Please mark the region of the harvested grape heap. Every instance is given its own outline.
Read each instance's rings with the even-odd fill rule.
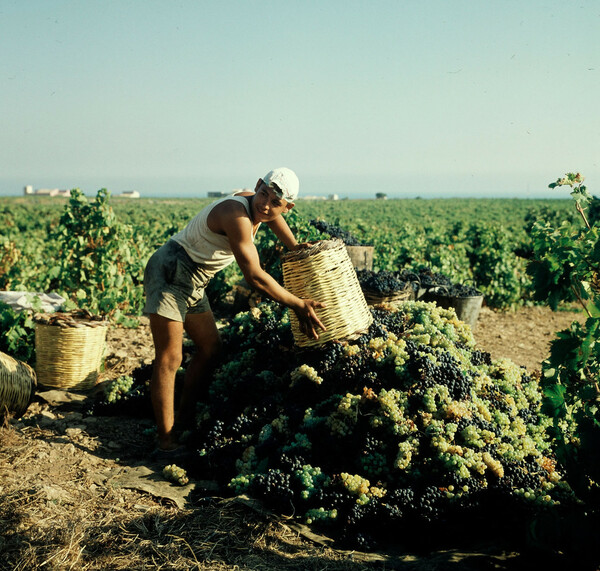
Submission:
[[[356,271],[358,281],[363,289],[367,289],[379,293],[387,293],[404,290],[408,287],[412,287],[411,281],[404,279],[399,272],[394,272],[383,270],[376,272],[369,270],[362,269]]]
[[[324,526],[355,545],[372,546],[389,534],[406,533],[427,522],[445,522],[459,514],[474,513],[514,516],[524,510],[559,509],[573,498],[557,471],[545,430],[550,421],[540,413],[541,395],[537,380],[508,360],[491,361],[488,353],[477,351],[469,328],[457,319],[455,313],[424,302],[405,302],[399,306],[373,308],[374,322],[367,333],[350,342],[329,342],[312,350],[294,347],[287,314],[270,302],[239,315],[223,330],[226,358],[215,374],[208,402],[202,405],[193,442],[198,451],[190,472],[204,479],[213,477],[231,492],[244,493],[264,501],[267,506],[316,526]]]
[[[331,224],[323,220],[310,220],[309,223],[315,227],[318,231],[331,237],[332,238],[337,238],[343,241],[345,245],[352,246],[361,246],[363,245],[357,238],[347,231],[337,226]]]

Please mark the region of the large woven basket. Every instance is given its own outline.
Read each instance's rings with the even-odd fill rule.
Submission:
[[[106,343],[107,322],[95,319],[88,315],[84,316],[75,314],[36,315],[35,341],[36,353],[36,371],[39,384],[50,387],[66,389],[86,390],[91,388],[96,384],[104,356]]]
[[[8,416],[18,418],[24,414],[32,400],[36,387],[36,375],[34,370],[28,365],[4,353],[0,352],[0,420]]]
[[[282,256],[283,279],[285,288],[298,297],[324,303],[326,307],[318,310],[317,314],[327,330],[319,332],[319,340],[312,339],[300,331],[299,322],[294,312],[290,312],[291,327],[296,344],[302,347],[319,345],[331,340],[340,340],[352,338],[367,330],[373,319],[364,297],[353,266],[345,246],[340,239],[318,241],[307,248],[290,252]]]

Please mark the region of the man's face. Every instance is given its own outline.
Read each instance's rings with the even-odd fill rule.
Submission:
[[[287,212],[293,207],[293,203],[289,203],[277,195],[274,190],[262,182],[257,186],[256,193],[252,200],[253,210],[253,217],[256,222],[268,222],[273,220],[283,213]]]

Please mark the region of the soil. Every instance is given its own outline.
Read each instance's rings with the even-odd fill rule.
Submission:
[[[21,418],[9,420],[0,430],[0,547],[0,569],[14,570],[49,569],[280,569],[442,569],[459,566],[463,569],[507,569],[526,564],[524,555],[497,544],[441,549],[426,553],[362,553],[339,550],[331,542],[288,520],[268,513],[247,499],[213,497],[210,482],[192,482],[183,486],[170,483],[162,476],[162,465],[151,462],[150,453],[154,447],[151,418],[90,416],[87,412],[95,390],[101,390],[103,384],[85,393],[39,388],[32,403]],[[539,370],[556,332],[567,327],[574,320],[583,321],[583,314],[570,311],[554,312],[542,307],[529,307],[503,314],[483,307],[473,331],[478,347],[490,353],[494,359],[508,358],[531,371]],[[109,328],[105,368],[100,381],[108,381],[153,361],[153,348],[147,321],[143,319],[138,329]]]

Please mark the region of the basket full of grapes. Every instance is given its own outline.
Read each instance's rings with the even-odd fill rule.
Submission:
[[[472,286],[464,284],[453,284],[450,286],[440,286],[436,288],[432,288],[427,295],[428,301],[434,301],[437,305],[446,309],[450,308],[454,309],[459,319],[473,327],[477,320],[483,301],[483,293],[476,288]]]
[[[377,272],[366,270],[357,270],[357,277],[368,305],[373,305],[385,303],[392,303],[414,299],[414,289],[411,281],[404,279],[398,272],[394,272],[382,270]]]

